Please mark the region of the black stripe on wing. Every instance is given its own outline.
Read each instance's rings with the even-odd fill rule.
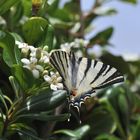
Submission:
[[[107,67],[108,66],[102,63],[102,67],[101,68],[94,79],[90,84],[94,83],[102,74],[106,69]]]
[[[101,85],[94,88],[92,89],[94,90],[103,88],[107,88],[106,87],[114,84],[119,83],[124,81],[124,77],[123,76],[117,79],[114,79],[103,84],[101,84]]]
[[[124,79],[123,75],[114,68],[110,66],[106,72],[104,73],[106,74],[100,75],[98,76],[99,73],[102,74],[100,73],[103,69],[102,70],[103,66],[100,71],[95,78],[97,79],[95,80],[94,78],[94,82],[97,80],[99,79],[96,77],[102,76],[103,79],[107,74],[111,73],[109,74],[112,74],[106,79],[104,79],[104,81],[95,87],[94,86],[93,90],[98,89],[104,88],[111,85],[125,81],[124,80]],[[112,69],[116,70],[116,71],[112,73],[111,69],[112,71]]]
[[[60,75],[63,79],[64,80],[65,80],[66,74],[67,73],[66,70],[68,68],[68,64],[67,55],[65,52],[61,51],[55,51],[51,53],[50,58],[50,62],[59,73]],[[65,65],[66,62],[66,67]]]
[[[92,61],[91,59],[85,59],[87,60],[86,63],[86,68],[84,72],[84,74],[81,80],[79,86],[81,84],[85,77],[86,77],[87,73],[91,67]],[[83,57],[79,58],[78,63],[80,67],[80,64],[83,58],[81,58]],[[78,66],[78,68],[79,68],[79,67]]]
[[[72,87],[75,87],[77,80],[77,67],[78,69],[77,62],[77,58],[76,58],[74,53],[72,52],[70,52],[70,61],[71,73]]]

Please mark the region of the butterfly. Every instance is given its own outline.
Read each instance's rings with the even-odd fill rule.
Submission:
[[[90,59],[83,57],[76,57],[76,55],[72,52],[68,53],[64,51],[60,50],[53,50],[50,54],[50,62],[53,66],[59,73],[62,78],[63,84],[68,92],[70,106],[71,105],[75,107],[79,110],[79,109],[81,105],[86,99],[91,97],[95,95],[96,94],[96,90],[101,89],[116,83],[123,82],[124,80],[124,78],[122,74],[115,68],[109,65],[107,65],[99,61]]]

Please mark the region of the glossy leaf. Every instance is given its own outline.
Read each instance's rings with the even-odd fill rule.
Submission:
[[[113,133],[116,129],[116,122],[114,122],[114,119],[112,115],[107,109],[105,105],[103,106],[101,106],[93,110],[93,112],[88,120],[88,121],[91,126],[91,130],[90,134],[94,136],[102,133]]]
[[[26,42],[33,45],[34,44],[35,44],[39,41],[40,43],[40,39],[41,41],[43,37],[48,26],[48,21],[46,19],[39,17],[34,17],[30,18],[28,21],[27,20],[23,26],[23,32]]]
[[[90,41],[90,46],[92,46],[96,44],[98,44],[102,46],[107,45],[105,44],[109,44],[109,42],[108,42],[110,38],[111,37],[113,32],[113,28],[111,27],[108,28],[96,34]]]
[[[66,91],[62,90],[54,91],[55,92],[51,91],[50,91],[47,88],[41,89],[37,94],[32,96],[27,99],[23,106],[16,114],[27,112],[29,113],[34,112],[46,111],[54,109],[59,105],[63,103],[66,98],[67,94],[66,96]]]
[[[35,80],[35,79],[32,74],[31,71],[28,70],[28,69],[21,67],[23,66],[18,65],[14,65],[12,68],[12,73],[16,79],[19,83],[19,85],[23,88],[21,89],[26,90],[32,87],[33,87]]]
[[[41,47],[47,46],[48,47],[48,51],[52,50],[53,49],[54,35],[54,27],[50,24],[49,24],[47,29],[46,32],[42,38],[42,39],[39,45],[37,46],[43,46]]]
[[[18,98],[20,97],[20,90],[21,90],[18,83],[14,77],[12,76],[10,76],[9,79],[10,82],[15,94],[15,97]]]
[[[23,9],[22,2],[20,1],[17,2],[16,0],[16,2],[12,8],[15,10],[10,9],[9,16],[7,20],[9,24],[11,29],[16,28],[19,26],[20,19],[22,18],[23,14]]]
[[[112,135],[106,134],[102,134],[98,136],[94,139],[97,140],[121,140],[121,139],[116,137]]]
[[[3,58],[6,64],[10,67],[14,64],[16,64],[16,60],[14,52],[15,42],[13,37],[8,33],[1,31],[0,32],[0,48],[1,46],[4,50],[3,51]]]
[[[54,134],[59,134],[59,133],[67,135],[71,137],[74,137],[76,139],[74,140],[79,140],[85,136],[90,129],[90,126],[88,125],[83,125],[85,126],[81,126],[80,128],[73,130],[62,129],[62,130],[55,131]]]
[[[105,98],[109,99],[107,101],[106,99],[107,108],[116,123],[117,129],[121,137],[124,139],[127,137],[129,122],[129,118],[130,120],[129,115],[130,115],[129,112],[130,112],[128,104],[128,100],[127,100],[128,98],[126,93],[125,92],[125,88],[122,86],[118,86],[110,89],[107,89],[107,91],[103,91],[106,93]]]
[[[59,4],[60,0],[54,0],[50,2],[49,5],[50,5],[47,10],[48,13],[52,13],[57,9],[58,9]]]
[[[23,136],[21,135],[25,135],[29,137],[34,138],[34,140],[41,140],[38,136],[37,138],[37,134],[36,131],[32,128],[22,123],[14,123],[16,124],[12,124],[8,127],[8,131],[11,131],[13,133],[17,133],[18,131],[19,135]]]
[[[0,6],[0,15],[1,15],[8,11],[12,6],[18,2],[17,0],[9,0],[7,1],[1,1]]]
[[[50,115],[42,112],[42,113],[37,114],[31,113],[19,115],[16,117],[16,120],[21,119],[25,119],[23,120],[27,119],[33,121],[33,120],[48,121],[64,121],[68,119],[69,118],[69,114],[65,114],[55,115]]]
[[[22,3],[22,4],[24,11],[24,15],[28,17],[30,17],[32,14],[32,9],[31,11],[32,7],[32,1],[30,0],[24,0],[26,1],[23,0]]]

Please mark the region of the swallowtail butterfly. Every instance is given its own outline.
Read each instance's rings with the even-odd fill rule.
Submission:
[[[70,105],[72,105],[78,109],[78,112],[82,102],[83,104],[85,100],[85,99],[95,95],[96,90],[99,89],[109,86],[116,83],[122,82],[125,80],[124,79],[123,75],[119,73],[117,69],[109,65],[107,65],[101,62],[96,60],[92,60],[84,57],[77,58],[73,52],[68,53],[64,51],[60,50],[55,50],[51,52],[50,57],[50,62],[59,73],[62,78],[64,86],[68,92],[69,93]]]

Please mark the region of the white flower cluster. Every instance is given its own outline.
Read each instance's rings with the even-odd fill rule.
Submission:
[[[73,42],[61,44],[60,48],[65,51],[68,52],[70,52],[71,48],[78,48],[87,46],[89,43],[89,41],[87,40],[85,40],[81,38],[76,38]]]
[[[62,81],[62,76],[61,78],[58,72],[55,73],[51,71],[50,74],[50,76],[46,74],[47,75],[44,75],[45,82],[46,80],[50,85],[51,89],[55,90],[59,89],[63,89],[63,84],[61,83]]]
[[[50,88],[53,90],[63,89],[62,79],[57,71],[56,73],[52,71],[50,72],[49,73],[45,66],[49,64],[49,54],[46,50],[46,48],[45,46],[42,50],[42,48],[36,48],[33,46],[31,46],[25,43],[22,43],[18,41],[16,41],[16,44],[21,51],[24,57],[21,60],[22,64],[23,62],[23,67],[28,69],[32,72],[33,76],[37,79],[39,78],[43,78],[44,80],[50,84]],[[42,76],[44,77],[41,77]]]

